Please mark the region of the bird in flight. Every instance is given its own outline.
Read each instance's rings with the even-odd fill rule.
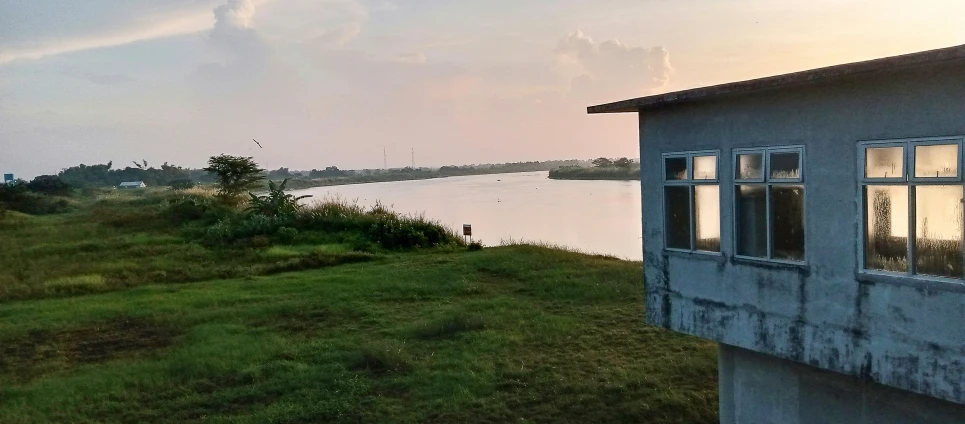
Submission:
[[[256,144],[257,144],[259,148],[263,148],[262,146],[257,140],[253,139],[253,140],[255,143]]]

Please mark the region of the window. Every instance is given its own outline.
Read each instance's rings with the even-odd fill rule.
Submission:
[[[860,176],[863,211],[863,268],[869,270],[946,277],[963,278],[963,191],[961,167],[962,138],[935,138],[886,142],[867,142],[859,144],[859,155],[862,164]]]
[[[803,160],[803,147],[776,147],[755,149],[738,149],[734,151],[735,208],[735,232],[736,252],[738,256],[768,259],[773,260],[802,262],[805,258]]]
[[[663,155],[665,180],[664,195],[665,221],[665,245],[667,249],[693,251],[720,252],[720,197],[718,177],[718,152],[690,152],[684,153],[667,154]]]

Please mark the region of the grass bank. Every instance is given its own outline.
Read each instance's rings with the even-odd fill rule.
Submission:
[[[345,222],[350,214],[369,220],[386,211],[316,212],[318,229],[303,227],[294,234],[264,236],[270,245],[209,245],[195,233],[212,225],[201,218],[174,224],[166,206],[151,195],[118,199],[80,200],[74,213],[40,217],[9,213],[1,224],[0,286],[6,290],[0,300],[0,422],[432,422],[609,422],[716,423],[716,345],[643,325],[642,264],[521,244],[473,251],[451,244],[409,250],[391,249],[371,240],[370,252],[355,249],[364,234]]]
[[[549,171],[549,179],[566,180],[615,180],[628,181],[639,180],[640,176],[640,169],[637,167],[624,168],[618,167],[562,167]]]

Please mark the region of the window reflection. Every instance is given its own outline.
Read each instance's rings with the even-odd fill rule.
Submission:
[[[717,156],[695,156],[693,159],[693,179],[698,180],[711,180],[716,179],[717,165]]]
[[[674,158],[665,158],[665,174],[667,180],[687,180],[687,157],[676,157]]]
[[[865,268],[877,270],[897,272],[908,272],[908,186],[867,186],[865,190],[865,197],[866,213]]]
[[[904,147],[900,147],[866,148],[866,157],[865,178],[904,178],[903,164],[904,160]]]
[[[799,154],[796,152],[785,152],[781,153],[770,153],[770,178],[777,179],[796,179],[800,177],[800,165]]]
[[[962,212],[962,186],[940,185],[916,186],[915,206],[916,216],[916,247],[915,265],[916,273],[930,275],[962,278]]]
[[[741,154],[737,155],[736,172],[736,179],[742,179],[755,180],[763,178],[763,154],[757,154]]]
[[[705,251],[720,252],[720,203],[719,186],[715,185],[696,185],[694,188],[694,203],[696,222],[696,226],[695,249]]]
[[[767,247],[766,188],[763,186],[739,185],[736,192],[738,233],[737,238],[737,254],[754,257],[767,257]]]
[[[667,186],[665,190],[666,240],[668,248],[690,249],[690,213],[689,186]]]
[[[958,145],[924,145],[922,146],[915,146],[915,160],[914,169],[915,177],[922,178],[955,177],[958,175]]]
[[[773,232],[772,236],[773,250],[772,254],[775,259],[804,260],[804,186],[771,186],[771,216]]]

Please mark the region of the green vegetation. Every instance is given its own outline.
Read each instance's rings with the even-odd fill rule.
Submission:
[[[601,157],[592,161],[593,167],[575,166],[565,166],[549,171],[549,179],[568,180],[639,180],[640,176],[640,169],[638,164],[633,163],[633,161],[624,157],[613,160]]]
[[[0,422],[510,422],[607,422],[716,423],[716,345],[644,325],[641,264],[530,245],[466,246],[455,233],[419,216],[400,216],[379,205],[369,208],[337,201],[297,208],[281,183],[265,196],[253,196],[251,207],[226,205],[205,190],[94,190],[70,199],[72,206],[66,213],[39,216],[7,211],[0,219]]]

